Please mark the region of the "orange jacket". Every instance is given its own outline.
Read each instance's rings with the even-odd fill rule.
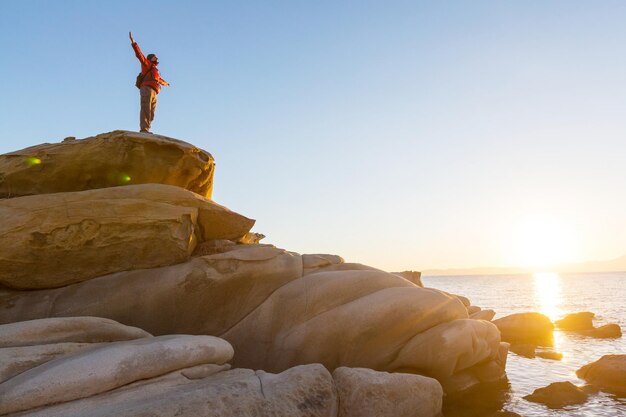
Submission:
[[[165,80],[162,79],[159,72],[157,68],[151,61],[147,60],[136,42],[132,44],[136,56],[141,64],[141,73],[146,74],[142,83],[141,82],[141,87],[148,86],[155,90],[157,94],[159,93],[161,86]]]

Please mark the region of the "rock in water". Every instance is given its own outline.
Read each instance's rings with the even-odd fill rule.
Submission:
[[[383,416],[404,417],[430,417],[440,415],[441,411],[443,391],[441,385],[434,379],[413,374],[377,372],[370,369],[339,367],[333,373],[339,399],[339,406],[338,417],[379,417]]]
[[[158,135],[148,135],[126,131],[114,131],[79,140],[73,140],[52,144],[44,144],[5,154],[0,156],[0,198],[104,188],[122,185],[154,183],[174,185],[187,189],[207,198],[211,198],[215,163],[213,157],[207,152],[182,141]]]
[[[522,397],[526,400],[544,404],[550,408],[561,408],[568,405],[579,404],[586,402],[587,398],[587,394],[580,388],[568,381],[564,382],[556,382],[551,384],[546,387],[536,389],[532,394]]]
[[[501,333],[503,341],[514,343],[531,343],[540,345],[545,344],[551,344],[553,336],[553,332],[554,326],[549,318],[542,314],[533,312],[521,313],[514,314],[498,319],[492,321],[498,328]]]
[[[577,333],[586,336],[597,338],[621,338],[622,334],[620,326],[616,324],[608,324],[595,328],[590,329],[577,331]]]
[[[588,312],[580,312],[578,313],[572,313],[567,315],[562,319],[556,321],[555,323],[556,327],[565,330],[585,330],[593,328],[593,323],[592,321],[595,315],[594,313]]]
[[[607,355],[603,356],[598,360],[582,367],[576,371],[576,375],[580,378],[584,379],[589,383],[609,391],[622,395],[626,395],[626,353],[619,355]]]
[[[254,222],[211,201],[178,187],[158,184],[147,184],[68,193],[60,193],[0,200],[0,252],[4,254],[0,260],[0,284],[17,289],[35,289],[59,287],[114,272],[176,264],[187,260],[198,242],[211,239],[238,239],[250,230]]]

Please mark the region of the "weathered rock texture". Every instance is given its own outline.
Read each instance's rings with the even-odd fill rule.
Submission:
[[[565,382],[555,382],[545,387],[536,389],[533,393],[523,397],[528,401],[540,403],[544,404],[550,408],[561,408],[568,405],[579,404],[586,402],[587,398],[587,394],[580,388],[567,381]]]
[[[620,355],[607,355],[603,356],[598,360],[582,367],[576,372],[578,377],[584,379],[589,383],[618,394],[624,396],[626,395],[626,354]]]
[[[200,379],[188,379],[179,370],[164,377],[134,384],[84,399],[38,409],[19,415],[31,417],[107,417],[111,416],[122,417],[168,417],[183,416],[206,417],[251,417],[262,416],[285,417],[336,417],[337,399],[332,378],[327,370],[319,365],[307,365],[290,369],[278,375],[244,369],[237,369],[218,372]],[[392,417],[392,412],[385,415]]]
[[[79,343],[96,343],[138,339],[152,336],[147,332],[135,327],[126,326],[112,320],[96,317],[70,317],[68,318],[49,318],[5,324],[0,327],[0,348],[9,347],[41,345],[66,342]]]
[[[113,272],[167,265],[183,262],[189,258],[198,242],[213,239],[237,239],[249,231],[254,222],[211,201],[178,187],[156,184],[148,184],[68,193],[60,193],[0,200],[0,284],[19,289],[54,288]]]
[[[0,348],[0,365],[4,365],[7,351],[13,352],[15,357],[25,357],[36,351],[56,354],[24,366],[22,371],[0,380],[0,415],[17,413],[21,416],[156,416],[161,417],[192,416],[361,417],[372,416],[381,417],[433,417],[440,416],[443,392],[440,384],[436,380],[418,375],[392,374],[365,369],[338,368],[332,377],[326,368],[318,364],[298,366],[277,374],[241,369],[230,370],[224,362],[232,357],[232,347],[224,340],[208,336],[183,336],[179,335],[98,343],[50,343],[38,345]],[[0,326],[0,334],[30,334],[22,329],[39,330],[41,343],[54,341],[60,333],[76,340],[89,340],[94,338],[92,326],[98,319],[82,318],[60,318]],[[114,322],[101,320],[102,325],[112,327]],[[129,337],[128,332],[117,332],[121,338]],[[77,322],[86,330],[82,335]],[[113,339],[110,331],[104,339]]]
[[[498,329],[488,321],[468,320],[467,310],[459,298],[434,289],[421,288],[398,276],[378,270],[365,268],[304,273],[303,257],[268,245],[237,245],[227,252],[194,258],[186,263],[160,268],[116,273],[57,289],[34,291],[0,291],[0,321],[5,323],[36,318],[87,315],[105,317],[146,330],[155,335],[178,333],[193,334],[209,334],[225,338],[235,347],[234,366],[278,372],[300,364],[321,363],[332,370],[341,365],[422,374],[446,379],[477,366],[490,368],[489,378],[502,377],[504,368]]]
[[[542,314],[533,312],[521,313],[514,314],[498,319],[492,321],[500,330],[503,341],[514,343],[517,342],[522,343],[545,344],[549,345],[552,342],[554,325],[548,317]]]
[[[120,185],[154,183],[169,184],[187,189],[207,198],[211,198],[215,163],[213,157],[207,152],[182,141],[162,136],[125,131],[115,131],[80,140],[67,140],[60,143],[38,145],[18,151],[0,155],[0,198],[114,187]]]
[[[382,416],[405,417],[424,417],[437,415],[441,412],[443,391],[440,384],[434,379],[423,376],[399,373],[376,372],[370,369],[339,367],[333,373],[339,399],[339,408],[338,417],[378,417]]]
[[[69,401],[94,395],[140,380],[155,377],[180,369],[205,364],[222,364],[231,359],[233,354],[232,348],[226,341],[210,336],[162,336],[136,340],[110,343],[55,359],[21,373],[0,384],[0,414],[10,413],[59,402]]]

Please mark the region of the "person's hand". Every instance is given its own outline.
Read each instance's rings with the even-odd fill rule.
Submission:
[[[131,43],[135,43],[134,38],[133,40],[132,32],[129,31],[129,36]]]

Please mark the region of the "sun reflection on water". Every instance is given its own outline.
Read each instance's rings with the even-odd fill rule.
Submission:
[[[553,321],[559,318],[564,314],[560,307],[563,303],[561,291],[561,279],[558,273],[550,272],[533,273],[534,281],[534,294],[535,304],[541,313],[547,316]]]

